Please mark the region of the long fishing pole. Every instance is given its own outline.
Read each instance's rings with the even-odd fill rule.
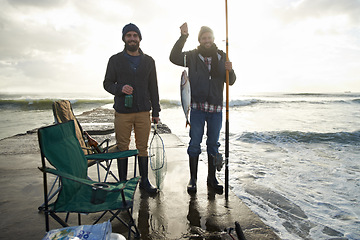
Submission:
[[[229,70],[226,70],[226,117],[225,128],[226,126],[225,133],[225,198],[228,199],[229,183]],[[227,0],[225,0],[226,23],[226,61],[229,61],[228,52],[228,15]]]

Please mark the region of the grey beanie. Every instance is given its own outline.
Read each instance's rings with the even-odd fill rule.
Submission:
[[[201,35],[207,32],[210,32],[213,36],[213,32],[212,29],[206,26],[202,26],[199,32],[198,36],[198,40],[200,43],[200,39]]]
[[[128,24],[123,27],[122,34],[122,40],[124,41],[125,36],[128,32],[132,31],[136,32],[139,36],[141,42],[142,38],[141,33],[139,29],[135,24],[131,23]]]

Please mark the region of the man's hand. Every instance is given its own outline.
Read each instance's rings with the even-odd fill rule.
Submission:
[[[160,118],[158,117],[152,117],[152,122],[156,124],[160,122]]]
[[[228,61],[226,61],[225,64],[225,69],[229,71],[233,70],[232,69],[232,62]]]
[[[188,27],[186,22],[180,26],[181,34],[182,35],[188,35],[189,34],[188,31]]]
[[[133,93],[133,88],[129,85],[124,85],[122,89],[122,92],[125,94],[129,95]]]

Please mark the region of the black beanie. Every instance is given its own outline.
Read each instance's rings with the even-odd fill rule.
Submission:
[[[137,33],[139,36],[140,42],[142,39],[141,33],[139,29],[135,24],[130,23],[126,25],[125,25],[122,31],[122,38],[123,42],[126,34],[127,33],[130,31],[133,31]]]

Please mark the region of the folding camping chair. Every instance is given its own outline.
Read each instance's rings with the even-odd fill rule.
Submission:
[[[74,121],[76,136],[83,151],[85,155],[97,153],[106,153],[112,146],[109,145],[111,139],[106,139],[96,146],[92,145],[88,145],[93,141],[93,138],[83,130],[73,111],[70,100],[59,100],[54,102],[52,106],[54,118],[56,124],[63,123],[70,121]],[[105,175],[103,181],[106,181],[109,175],[113,177],[117,181],[118,181],[117,177],[112,173],[111,169],[112,159],[93,159],[88,156],[88,167],[92,166],[96,164],[97,168],[97,181],[102,181],[100,171],[100,167],[105,170]],[[57,176],[49,189],[49,200],[56,196],[59,191],[61,187]],[[135,156],[134,169],[134,177],[136,176],[137,154],[128,156]],[[121,158],[122,154],[115,153],[112,155],[114,159]],[[38,207],[39,211],[43,210],[45,202]],[[129,153],[134,153],[130,151]]]
[[[112,213],[111,221],[115,218],[128,227],[129,237],[133,234],[138,238],[140,234],[132,216],[134,194],[140,177],[134,177],[126,181],[114,183],[104,183],[88,180],[87,173],[88,168],[87,163],[88,158],[105,160],[114,157],[114,153],[110,153],[87,155],[84,154],[75,133],[75,125],[73,120],[68,122],[38,129],[38,137],[41,154],[42,167],[40,169],[43,173],[44,197],[45,205],[44,209],[45,217],[46,231],[49,231],[49,215],[64,227],[68,227],[68,214],[64,221],[57,213],[78,213],[79,221],[79,225],[81,225],[80,213],[87,213],[104,212],[93,224],[97,223],[107,212]],[[61,188],[57,196],[56,200],[50,203],[48,195],[47,184],[47,173],[54,174],[60,178],[61,184]],[[130,150],[123,152],[117,153],[116,157],[128,157],[126,156],[137,154],[139,150]],[[117,215],[123,211],[127,212],[128,222]],[[48,168],[46,162],[49,162],[54,168]]]

